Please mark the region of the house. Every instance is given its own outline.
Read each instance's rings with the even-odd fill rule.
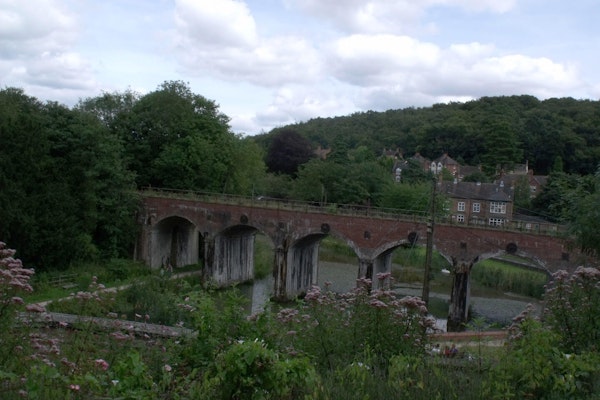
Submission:
[[[450,157],[446,152],[442,156],[432,161],[430,165],[430,169],[432,173],[437,174],[441,173],[443,169],[447,170],[455,177],[457,178],[460,167],[459,163],[455,160]]]
[[[410,158],[420,165],[422,166],[423,170],[428,171],[430,168],[430,160],[424,157],[418,152],[411,157]]]
[[[452,182],[443,182],[438,184],[440,191],[446,195],[449,200],[448,211],[452,222],[456,223],[475,224],[498,226],[506,225],[511,221],[513,213],[513,189],[502,182],[498,183],[460,182],[456,179]]]
[[[536,197],[541,191],[548,179],[548,176],[540,175],[534,175],[534,171],[528,168],[527,163],[525,163],[523,168],[515,169],[506,174],[501,174],[498,181],[503,181],[506,185],[510,186],[514,189],[518,184],[525,181],[528,186],[529,186],[530,198]]]

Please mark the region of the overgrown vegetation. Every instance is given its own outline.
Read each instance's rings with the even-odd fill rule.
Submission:
[[[459,346],[458,356],[445,357],[436,352],[427,330],[432,326],[422,302],[414,297],[398,298],[384,286],[389,276],[382,274],[372,286],[381,288],[369,292],[370,282],[364,280],[356,290],[340,295],[314,287],[302,301],[248,316],[245,311],[245,300],[234,290],[215,294],[196,286],[189,280],[168,280],[162,275],[145,276],[126,296],[133,296],[137,305],[131,318],[142,327],[161,321],[162,303],[181,320],[176,324],[189,328],[194,334],[169,338],[167,326],[161,335],[134,331],[131,322],[115,313],[118,295],[93,279],[88,288],[77,293],[73,302],[79,313],[105,316],[105,320],[87,320],[82,318],[70,323],[47,324],[43,306],[26,302],[18,294],[36,289],[29,284],[34,273],[14,257],[14,252],[0,242],[0,316],[3,328],[0,332],[0,397],[4,399],[126,398],[281,399],[388,399],[393,398],[442,399],[596,399],[600,389],[600,354],[597,347],[600,318],[600,269],[580,268],[572,275],[562,272],[555,274],[546,294],[547,312],[542,320],[535,319],[525,310],[510,328],[506,346],[499,348],[480,342]]]
[[[544,287],[549,279],[546,273],[542,271],[528,270],[523,267],[515,266],[496,260],[485,260],[476,264],[473,269],[471,276],[473,280],[485,287],[505,292],[509,292],[521,295],[540,299],[544,292]]]

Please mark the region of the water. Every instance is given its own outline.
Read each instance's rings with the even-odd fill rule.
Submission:
[[[476,315],[484,317],[487,321],[503,326],[509,324],[511,320],[525,309],[528,304],[532,304],[539,315],[542,307],[539,300],[507,293],[494,293],[494,297],[482,296],[471,296],[470,300],[471,308]],[[342,263],[320,261],[317,282],[319,286],[324,287],[326,282],[330,284],[330,290],[337,292],[346,292],[355,288],[358,270],[358,266]],[[243,285],[241,289],[251,301],[250,313],[256,313],[262,310],[273,294],[273,277],[268,277],[263,279],[254,281],[253,285]],[[401,283],[393,288],[401,296],[421,296],[422,292],[421,286]],[[430,305],[433,300],[445,307],[445,303],[449,303],[449,293],[442,293],[431,290],[430,295]],[[445,330],[446,315],[438,315],[436,319],[438,328]]]

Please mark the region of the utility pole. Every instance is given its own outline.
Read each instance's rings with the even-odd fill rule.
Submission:
[[[437,178],[435,175],[433,181],[433,186],[430,203],[430,212],[429,221],[427,224],[427,231],[426,254],[424,272],[422,295],[422,299],[427,307],[429,302],[430,277],[430,273],[432,261],[433,237],[435,218],[435,204],[436,198]]]

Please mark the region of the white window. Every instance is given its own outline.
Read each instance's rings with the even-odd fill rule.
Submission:
[[[473,212],[475,213],[479,213],[480,211],[480,203],[473,203]]]
[[[465,202],[458,202],[457,209],[457,211],[462,212],[466,211],[465,210]]]
[[[462,223],[466,222],[465,221],[465,216],[461,214],[457,214],[459,215],[456,215],[456,218],[457,222]]]
[[[505,214],[506,214],[506,204],[501,202],[490,202],[490,213]]]
[[[492,226],[502,226],[504,223],[504,219],[500,218],[489,218],[489,225]]]

